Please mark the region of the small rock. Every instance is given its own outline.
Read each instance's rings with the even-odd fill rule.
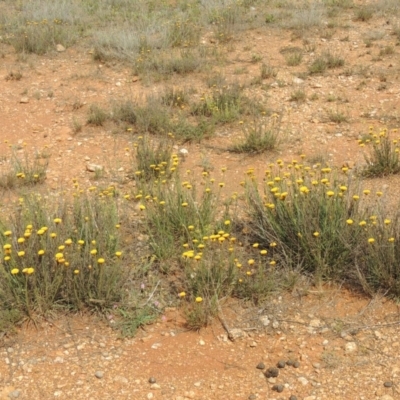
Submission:
[[[90,172],[101,171],[103,170],[103,166],[91,163],[87,163],[89,164],[86,164],[86,169]]]
[[[275,385],[272,387],[272,391],[273,390],[279,393],[283,392],[284,388],[284,386],[280,384],[279,385]]]
[[[303,386],[305,386],[309,383],[307,379],[304,377],[299,377],[298,380]]]
[[[268,378],[274,378],[279,376],[279,369],[274,367],[271,367],[265,372],[265,376]]]
[[[256,400],[257,398],[258,397],[254,394],[250,394],[252,395],[249,395],[248,400]]]
[[[57,357],[54,359],[54,363],[63,363],[64,361],[65,360],[61,357]]]
[[[21,391],[19,390],[14,390],[12,391],[8,394],[8,396],[9,398],[14,399],[19,398],[21,394]]]
[[[273,321],[272,326],[274,329],[280,328],[279,327],[279,322],[278,321]]]
[[[286,364],[287,363],[283,360],[279,360],[277,364],[277,367],[281,369],[284,368],[285,368]]]
[[[56,47],[56,51],[59,52],[64,52],[66,50],[64,46],[60,44],[57,44]]]
[[[309,324],[310,327],[316,328],[320,327],[321,323],[322,322],[318,319],[312,319]]]
[[[261,323],[264,327],[268,326],[270,324],[270,320],[269,320],[268,316],[261,316],[259,319]]]
[[[389,381],[385,382],[384,383],[384,387],[389,388],[393,386],[393,382]]]
[[[117,81],[115,85],[118,87],[119,87],[123,84],[119,81],[118,82]]]
[[[149,400],[154,398],[154,396],[152,392],[149,392],[146,397],[148,400],[149,398]]]
[[[293,79],[293,83],[299,85],[305,82],[304,81],[304,80],[300,78],[296,77],[294,78]]]
[[[189,154],[188,150],[184,148],[183,148],[179,150],[179,155],[184,158],[186,158]]]
[[[262,362],[260,362],[256,367],[256,368],[261,370],[265,369],[265,364]]]
[[[250,346],[252,348],[257,347],[257,343],[254,341],[253,341],[249,344],[249,348]]]
[[[388,395],[384,395],[379,399],[382,400],[394,400],[392,396]]]
[[[354,342],[347,342],[345,346],[345,352],[346,354],[350,354],[356,352],[357,350],[357,344]]]
[[[155,383],[153,384],[151,384],[150,388],[153,390],[157,390],[161,389],[161,386],[159,384]]]
[[[293,366],[293,365],[295,361],[291,359],[290,359],[286,361],[286,365],[289,366]]]
[[[156,383],[156,378],[154,377],[150,377],[148,380],[149,383],[152,384]]]
[[[117,376],[114,377],[113,381],[116,382],[127,384],[129,382],[128,379],[122,376],[117,375]]]
[[[29,103],[29,98],[25,96],[20,99],[20,103],[24,104]]]
[[[294,369],[295,368],[299,368],[300,366],[300,362],[299,361],[295,361],[293,364]]]
[[[205,341],[201,339],[200,338],[199,344],[200,346],[204,346],[205,345]]]
[[[306,398],[305,396],[303,400],[316,400],[316,396],[307,396]]]
[[[104,372],[102,371],[96,371],[95,373],[95,377],[99,379],[102,379],[104,375]]]
[[[242,330],[238,328],[234,328],[230,330],[229,331],[229,336],[228,334],[229,339],[233,341],[237,339],[245,337],[245,332]]]
[[[297,396],[293,395],[292,394],[289,398],[289,400],[297,400]]]

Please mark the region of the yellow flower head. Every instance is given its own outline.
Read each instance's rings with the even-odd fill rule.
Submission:
[[[395,238],[393,237],[391,237],[387,240],[392,243],[395,241]]]
[[[2,234],[5,236],[11,236],[12,234],[13,233],[9,230],[6,231]]]
[[[375,239],[373,238],[369,238],[368,241],[369,244],[373,244],[375,241]]]
[[[367,190],[363,190],[363,194],[365,195],[369,195],[370,194],[370,190],[366,189]]]
[[[97,261],[98,264],[104,264],[105,262],[104,258],[99,258]]]
[[[4,250],[10,250],[12,246],[10,245],[12,244],[5,244],[3,247]]]
[[[251,246],[254,248],[258,248],[259,247],[259,243],[255,243]]]
[[[62,219],[60,218],[56,218],[52,221],[56,224],[60,224],[62,221]]]
[[[267,254],[267,250],[264,249],[260,251],[261,256],[262,255],[266,255]]]
[[[389,225],[391,222],[391,220],[389,219],[385,219],[384,222],[385,225]]]
[[[38,255],[41,256],[45,254],[45,251],[42,249],[38,251]]]
[[[115,253],[116,257],[121,257],[122,253],[121,251],[118,251]]]
[[[19,238],[18,239],[17,241],[20,245],[21,244],[25,242],[25,238],[21,238],[23,237]]]
[[[68,238],[70,239],[65,240],[65,245],[69,246],[73,243],[72,240],[73,239]]]
[[[319,232],[315,231],[317,232],[314,232],[313,235],[314,237],[318,237],[319,236]]]
[[[188,203],[187,202],[183,202],[181,205],[183,206],[181,207],[187,207],[188,205]]]
[[[277,245],[277,243],[276,242],[272,242],[271,244],[270,242],[270,247],[276,247]]]
[[[364,221],[360,221],[359,226],[364,226],[368,223],[367,222],[363,220]]]
[[[182,298],[186,296],[186,293],[183,291],[179,293],[178,296],[178,297]]]
[[[25,256],[25,251],[20,251],[17,253],[19,257],[21,257]]]
[[[248,265],[253,265],[255,262],[255,260],[253,259],[249,259],[248,261]]]
[[[348,225],[351,225],[355,222],[351,219],[347,219],[346,222]]]
[[[90,252],[91,255],[96,255],[97,253],[97,249],[92,249]]]
[[[354,199],[355,201],[359,200],[359,196],[357,195],[353,195],[352,199],[353,197],[353,201]]]
[[[333,191],[329,191],[326,193],[328,197],[330,197],[334,196],[335,193]]]
[[[203,298],[201,297],[196,297],[195,302],[197,303],[201,303],[203,300]]]
[[[19,273],[19,269],[17,268],[15,268],[11,270],[11,274],[14,275],[18,274]]]
[[[76,275],[80,274],[79,273],[79,271],[80,270],[76,269],[72,272]]]

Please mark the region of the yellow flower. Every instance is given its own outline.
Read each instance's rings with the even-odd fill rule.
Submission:
[[[246,271],[246,275],[249,276],[253,275],[252,274],[252,272],[250,271]]]
[[[351,225],[355,222],[351,219],[347,219],[346,222],[348,225]]]
[[[11,236],[12,234],[13,233],[9,230],[6,231],[2,234],[5,236]]]
[[[330,197],[334,196],[334,192],[333,191],[329,191],[326,193],[328,197]]]
[[[25,251],[20,251],[17,253],[19,257],[21,257],[25,256]]]
[[[249,259],[248,261],[248,265],[253,265],[255,262],[255,260],[253,259]]]
[[[370,190],[366,189],[367,190],[363,190],[363,194],[365,195],[369,195],[370,194]]]
[[[225,220],[224,223],[224,225],[228,226],[229,224],[230,226],[231,221],[229,220]]]
[[[318,237],[319,236],[319,232],[315,231],[317,232],[314,232],[313,235],[314,237]]]
[[[117,229],[121,228],[120,227],[120,224],[116,224],[115,227]]]
[[[140,210],[142,211],[146,209],[146,207],[142,204],[140,204],[139,207]]]
[[[375,193],[377,194],[376,195],[379,197],[381,197],[383,194],[383,192],[379,191]]]
[[[18,268],[14,268],[11,270],[11,274],[13,275],[17,275],[19,273],[19,269]]]
[[[188,228],[189,232],[190,231],[194,230],[194,226],[193,225],[189,225]]]
[[[12,244],[5,244],[3,247],[4,250],[10,250],[12,246],[10,245]]]
[[[277,245],[277,243],[276,242],[272,242],[271,244],[270,242],[270,247],[276,247]]]
[[[60,245],[59,247],[58,245],[58,250],[62,251],[66,248],[65,247],[64,245]]]
[[[4,261],[8,261],[12,258],[9,256],[5,256],[4,259]]]
[[[186,293],[183,291],[179,293],[178,296],[178,297],[182,298],[186,296]]]
[[[254,248],[258,248],[259,247],[259,243],[255,243],[251,246]]]
[[[197,303],[201,303],[203,300],[203,298],[201,297],[196,297],[195,302]]]
[[[24,232],[24,236],[25,238],[29,238],[31,235],[31,231],[28,231],[28,230]]]
[[[344,192],[347,190],[347,187],[343,185],[341,187],[340,185],[340,189],[343,193]]]
[[[221,187],[221,188],[225,186],[225,183],[221,183],[223,182],[219,183],[219,187]]]
[[[92,240],[91,243],[92,245],[96,245],[96,240]]]
[[[72,242],[73,244],[72,239],[68,238],[70,239],[65,240],[64,244],[65,242],[65,246],[66,244],[68,246],[72,244]]]
[[[38,251],[38,255],[40,256],[45,254],[45,251],[42,249]]]
[[[64,257],[63,253],[56,253],[55,258],[57,260],[62,259]]]
[[[115,253],[116,257],[121,257],[122,253],[121,251],[118,251]]]
[[[395,238],[393,237],[391,237],[387,240],[392,243],[395,241]]]
[[[96,255],[97,254],[97,250],[96,249],[92,249],[90,252],[91,255]]]
[[[56,224],[60,224],[62,221],[62,219],[60,218],[56,218],[52,221]]]
[[[52,238],[56,238],[57,236],[57,234],[55,233],[51,233],[50,236]]]
[[[25,238],[21,238],[23,237],[19,238],[18,239],[17,241],[20,245],[21,244],[25,242]]]
[[[353,195],[352,199],[353,197],[353,201],[354,199],[355,201],[359,200],[359,196],[357,195]]]
[[[391,222],[391,220],[389,219],[385,219],[384,222],[385,225],[389,225]]]
[[[103,264],[105,262],[104,258],[99,258],[97,261],[98,264]]]
[[[359,226],[364,226],[368,223],[367,222],[363,220],[364,221],[360,221]]]
[[[77,243],[82,246],[82,244],[83,246],[85,242],[84,241],[84,240],[78,240],[78,242]]]
[[[187,202],[183,202],[181,205],[183,206],[181,207],[187,207],[188,205],[188,203]]]
[[[31,267],[27,269],[26,273],[29,275],[33,274],[35,270],[33,270],[35,269]]]
[[[368,241],[369,244],[373,244],[375,241],[375,239],[373,238],[369,238]]]
[[[76,269],[72,272],[76,275],[80,274],[79,273],[79,271],[80,270]]]
[[[267,254],[267,250],[263,249],[265,250],[261,250],[260,253],[262,255],[266,255]]]
[[[301,186],[300,188],[300,192],[305,194],[309,193],[309,188],[308,190],[307,186]]]
[[[41,229],[40,228],[37,232],[38,235],[43,235],[45,232],[45,230]]]

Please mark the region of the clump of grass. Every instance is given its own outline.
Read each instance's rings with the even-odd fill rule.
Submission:
[[[355,20],[358,21],[366,22],[370,20],[373,16],[373,11],[371,7],[370,7],[364,6],[366,7],[361,7],[357,9],[355,16]]]
[[[380,50],[379,55],[380,56],[385,56],[392,55],[396,52],[395,51],[393,47],[394,46],[386,46]]]
[[[170,119],[169,115],[167,111],[162,105],[158,99],[153,97],[149,97],[144,105],[136,107],[135,116],[136,114],[136,127],[140,133],[164,134],[168,133],[169,129]]]
[[[301,52],[291,52],[285,56],[286,60],[286,64],[289,66],[297,66],[301,64],[303,56]]]
[[[191,111],[192,115],[211,118],[214,122],[223,124],[231,122],[238,118],[242,111],[242,106],[243,100],[242,89],[237,85],[233,85],[228,87],[218,88],[214,88],[210,96],[203,96],[200,102],[192,105]]]
[[[23,76],[21,72],[19,71],[13,72],[15,71],[10,71],[5,78],[8,82],[9,80],[13,81],[17,81],[21,80]]]
[[[370,130],[368,139],[360,144],[364,145],[364,143],[368,144],[371,148],[370,154],[366,155],[365,158],[367,165],[362,171],[362,175],[368,177],[379,177],[387,175],[396,174],[400,172],[400,165],[398,140],[392,140],[386,130],[383,130],[378,134],[371,130]]]
[[[173,147],[172,137],[167,135],[158,139],[151,139],[148,134],[138,137],[138,141],[134,144],[135,150],[134,167],[135,175],[138,179],[142,180],[142,179],[146,180],[161,178],[161,177],[166,178],[170,176],[172,172],[170,168],[176,169],[177,161],[172,159]]]
[[[77,197],[73,204],[52,206],[39,196],[33,195],[20,199],[20,210],[11,215],[9,220],[1,220],[0,224],[3,228],[0,237],[0,244],[4,252],[4,266],[2,270],[1,297],[6,296],[8,302],[12,303],[13,307],[31,318],[36,314],[43,315],[58,307],[79,310],[87,307],[93,309],[110,307],[121,300],[123,295],[121,288],[126,279],[126,272],[121,267],[119,236],[116,226],[119,223],[114,200],[107,200],[110,189],[104,194],[105,200],[97,195],[91,196],[82,195]]]
[[[188,105],[188,96],[186,91],[181,89],[174,88],[168,87],[162,95],[161,99],[161,103],[170,107],[173,107],[184,108],[187,103]]]
[[[22,157],[13,151],[9,160],[0,170],[0,189],[12,189],[23,186],[33,186],[44,182],[47,174],[48,160],[46,159],[32,158],[27,155],[25,150]]]
[[[323,74],[328,69],[333,69],[341,67],[344,65],[344,59],[341,58],[329,52],[325,52],[320,56],[315,59],[309,67],[309,74],[314,75]]]
[[[108,119],[108,115],[106,111],[98,105],[96,104],[92,104],[89,109],[89,111],[87,119],[87,124],[93,125],[96,126],[103,126],[107,119]]]
[[[329,110],[328,113],[328,117],[329,121],[333,122],[338,124],[348,122],[348,116],[344,113],[338,110],[334,111],[335,110]]]
[[[135,104],[129,100],[121,102],[114,102],[112,109],[112,119],[116,122],[123,122],[127,124],[132,124],[132,125],[136,123],[137,119],[135,108]]]
[[[262,63],[260,73],[261,79],[266,79],[275,78],[277,75],[277,71],[271,66],[264,63]]]
[[[301,89],[298,89],[292,93],[290,97],[290,101],[300,102],[304,102],[305,101],[307,97],[305,91]]]
[[[255,154],[273,150],[279,145],[280,139],[279,137],[280,133],[280,121],[276,120],[277,116],[275,113],[270,124],[265,124],[260,121],[256,121],[248,127],[243,129],[244,135],[241,141],[238,142],[229,147],[229,151],[239,153],[253,153]]]

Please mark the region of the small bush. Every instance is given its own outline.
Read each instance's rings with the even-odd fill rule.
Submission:
[[[275,78],[277,75],[277,71],[271,66],[263,63],[261,66],[260,75],[262,80],[266,79]]]
[[[361,7],[356,11],[355,18],[356,21],[360,21],[365,22],[370,20],[373,16],[373,11],[371,7]]]
[[[121,288],[126,280],[126,271],[121,268],[119,234],[116,226],[119,222],[115,202],[109,195],[112,188],[100,195],[79,195],[72,204],[49,205],[41,196],[33,195],[21,199],[20,210],[10,215],[10,220],[1,220],[2,233],[0,237],[0,243],[3,254],[4,268],[0,269],[2,275],[0,293],[2,304],[12,304],[13,308],[32,318],[36,314],[43,315],[57,308],[80,310],[84,308],[99,309],[109,308],[122,299],[123,293]]]
[[[300,102],[304,102],[306,99],[306,94],[304,90],[298,89],[292,93],[290,97],[290,101]]]
[[[301,52],[292,52],[294,53],[289,53],[289,54],[285,56],[286,60],[286,64],[289,66],[297,66],[301,64],[303,56]]]
[[[250,127],[244,129],[244,135],[243,139],[229,148],[229,151],[240,153],[253,153],[255,154],[273,150],[279,145],[280,121],[276,121],[275,116],[274,116],[271,124],[265,124],[259,121],[255,121]]]
[[[129,100],[122,102],[114,102],[112,109],[112,119],[116,122],[123,122],[129,124],[135,124],[137,120],[135,109],[135,106],[133,102]]]
[[[362,171],[362,175],[368,177],[379,177],[387,175],[395,174],[400,172],[400,164],[398,140],[391,140],[386,130],[382,131],[378,134],[371,130],[367,144],[372,148],[369,154],[365,156],[365,158],[367,165]]]
[[[90,107],[87,119],[87,123],[91,125],[98,126],[103,126],[107,119],[108,119],[108,114],[104,111],[105,110],[96,104],[92,104]]]

